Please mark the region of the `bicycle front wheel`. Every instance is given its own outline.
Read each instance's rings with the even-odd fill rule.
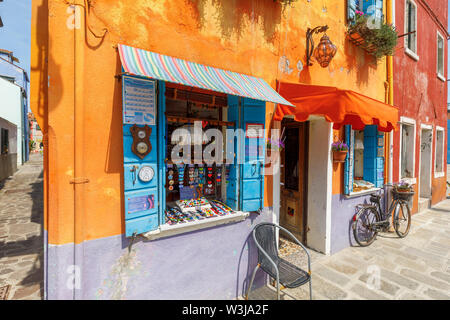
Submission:
[[[374,223],[378,221],[378,216],[374,208],[364,208],[362,212],[360,213],[358,217],[353,223],[353,229],[354,237],[356,241],[359,245],[364,247],[372,244],[375,239],[378,232],[376,230],[373,225]]]
[[[405,202],[400,202],[397,209],[396,214],[394,218],[394,227],[395,231],[400,238],[402,238],[406,236],[409,232],[411,224],[411,216],[409,207],[407,203]]]

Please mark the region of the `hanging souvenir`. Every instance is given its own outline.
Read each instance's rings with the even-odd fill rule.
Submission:
[[[179,188],[183,188],[184,178],[184,167],[183,165],[179,165],[178,168],[178,174]]]

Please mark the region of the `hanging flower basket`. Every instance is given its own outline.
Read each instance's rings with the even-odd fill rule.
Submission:
[[[333,151],[333,162],[336,162],[341,163],[345,162],[348,151]]]
[[[346,157],[348,152],[348,148],[347,144],[341,141],[337,141],[332,144],[333,157],[333,161],[336,162],[340,163],[345,162]]]
[[[372,54],[376,51],[376,47],[372,44],[368,44],[358,31],[349,31],[347,34],[347,39],[356,46],[360,47],[367,52],[367,53]]]
[[[347,32],[347,39],[355,45],[360,47],[370,54],[379,59],[387,55],[393,55],[398,41],[398,34],[394,26],[375,19],[367,15],[360,11],[356,11],[355,17],[349,24]]]

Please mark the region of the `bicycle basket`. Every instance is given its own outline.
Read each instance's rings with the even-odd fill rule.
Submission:
[[[412,197],[414,195],[414,191],[406,192],[399,192],[395,190],[392,190],[392,192],[394,200],[402,200],[409,201]]]

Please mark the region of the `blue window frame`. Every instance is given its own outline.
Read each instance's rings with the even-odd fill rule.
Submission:
[[[383,187],[384,181],[384,134],[378,131],[376,125],[368,125],[361,131],[352,130],[351,125],[345,125],[345,140],[349,147],[348,155],[345,162],[344,175],[344,193],[347,195],[365,188],[375,187],[379,188]]]
[[[165,82],[132,76],[125,76],[122,78],[123,84],[123,98],[125,94],[125,87],[128,82],[144,86],[155,86],[155,98],[157,102],[157,111],[155,125],[150,126],[152,130],[150,140],[152,147],[151,152],[142,159],[132,152],[131,147],[133,140],[130,130],[132,124],[123,123],[124,185],[125,232],[127,237],[154,230],[165,223],[166,193],[164,182],[166,181],[166,164],[165,160],[167,137]],[[257,211],[263,208],[264,180],[265,133],[258,137],[246,136],[245,131],[248,126],[265,129],[265,102],[251,99],[232,96],[228,96],[228,120],[236,123],[235,129],[242,129],[244,133],[235,136],[234,148],[226,151],[234,154],[234,163],[230,165],[229,178],[227,185],[227,192],[226,203],[235,210],[248,211]],[[138,172],[144,166],[151,166],[155,175],[150,182],[142,182],[138,177]]]

